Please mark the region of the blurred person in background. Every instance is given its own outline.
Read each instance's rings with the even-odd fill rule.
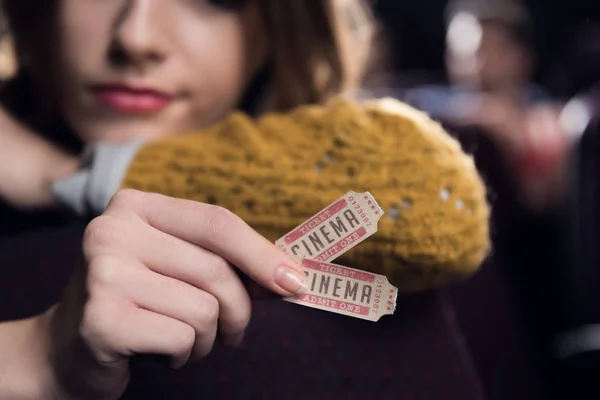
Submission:
[[[510,168],[515,170],[522,203],[533,210],[541,211],[561,203],[565,189],[568,161],[569,139],[561,122],[562,104],[557,103],[539,86],[531,81],[536,65],[534,45],[533,22],[524,6],[516,0],[454,0],[447,6],[446,65],[450,86],[421,86],[407,92],[407,101],[416,107],[426,111],[433,117],[451,125],[475,127],[490,135],[501,149]]]
[[[424,85],[408,92],[408,100],[434,117],[444,120],[461,120],[472,116],[483,97],[491,97],[515,108],[522,109],[548,100],[548,96],[543,89],[531,82],[535,67],[535,58],[532,22],[525,10],[516,0],[454,0],[449,3],[446,10],[446,70],[449,81],[449,86]]]

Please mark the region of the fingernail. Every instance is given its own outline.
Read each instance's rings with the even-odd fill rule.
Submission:
[[[275,283],[285,290],[291,293],[295,294],[300,292],[304,289],[305,285],[306,277],[303,273],[296,270],[290,267],[281,265],[275,271],[274,275],[274,279]]]

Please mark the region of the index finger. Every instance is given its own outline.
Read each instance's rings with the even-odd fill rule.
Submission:
[[[129,189],[121,191],[114,196],[107,208],[107,213],[116,210],[130,209],[147,224],[161,231],[206,249],[220,256],[237,267],[259,284],[270,290],[283,296],[289,296],[302,290],[306,278],[304,272],[291,258],[254,230],[240,218],[224,208],[182,199],[173,198],[158,194],[141,192]]]

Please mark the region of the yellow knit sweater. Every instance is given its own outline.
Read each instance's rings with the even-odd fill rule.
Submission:
[[[475,272],[489,251],[489,210],[485,195],[485,187],[476,170],[472,158],[463,152],[459,143],[426,115],[398,101],[385,99],[360,105],[347,100],[337,100],[326,106],[304,106],[286,114],[269,114],[255,121],[240,113],[234,113],[225,121],[207,130],[146,144],[136,155],[121,186],[220,205],[234,212],[269,240],[274,241],[350,190],[371,192],[386,214],[380,221],[377,233],[334,262],[383,274],[402,292],[412,292],[434,288],[469,276]]]

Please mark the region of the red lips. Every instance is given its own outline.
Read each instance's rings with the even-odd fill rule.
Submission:
[[[174,96],[157,90],[152,88],[138,87],[125,84],[104,84],[100,85],[96,85],[91,88],[91,93],[95,99],[104,105],[112,109],[120,112],[141,114],[154,113],[158,112],[167,107],[173,101]]]

